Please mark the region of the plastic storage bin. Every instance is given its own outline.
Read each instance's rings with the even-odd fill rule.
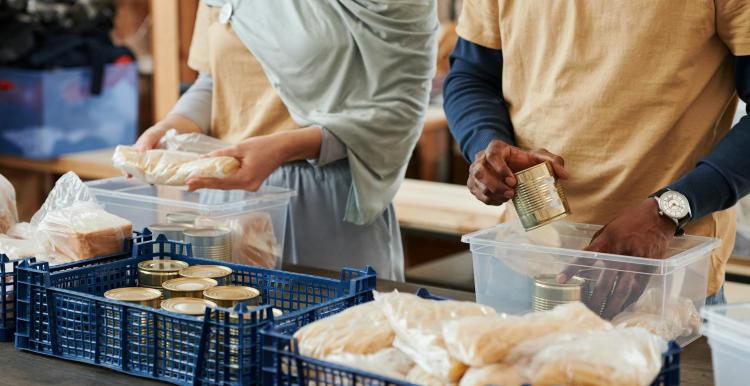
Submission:
[[[75,269],[49,267],[46,263],[18,265],[18,287],[16,348],[109,368],[133,375],[183,385],[236,385],[259,384],[261,362],[260,329],[272,322],[271,306],[285,312],[278,322],[297,317],[305,308],[343,297],[369,291],[375,287],[375,273],[370,267],[363,270],[342,269],[340,280],[329,278],[192,258],[190,245],[168,241],[162,234],[157,240],[137,244],[132,257],[105,264]],[[208,308],[203,317],[189,316],[104,298],[101,294],[110,289],[137,285],[137,265],[140,261],[164,258],[180,259],[190,264],[222,264],[233,270],[230,280],[232,284],[251,286],[260,290],[263,304],[257,309],[249,310],[240,306],[232,310],[225,308]]]
[[[716,385],[725,386],[742,386],[747,385],[750,374],[750,303],[716,306],[706,306],[701,313],[704,319],[703,334],[707,336],[712,353],[714,381]]]
[[[341,385],[398,386],[415,386],[407,382],[324,361],[301,355],[297,349],[298,345],[293,335],[301,327],[312,322],[337,313],[356,305],[373,300],[372,291],[362,293],[331,301],[308,309],[292,318],[288,318],[283,321],[263,329],[263,385],[289,386],[294,385],[336,386]],[[679,368],[680,349],[676,342],[670,342],[668,352],[664,353],[662,369],[651,386],[676,386],[680,385]],[[424,289],[420,289],[416,294],[427,299],[443,300],[444,298],[434,296]]]
[[[110,147],[123,143],[133,143],[137,135],[138,109],[138,76],[136,63],[106,65],[104,73],[102,93],[98,95],[90,94],[92,69],[86,67],[49,70],[24,70],[12,68],[0,68],[0,146],[0,153],[36,159],[50,159],[64,154]]]
[[[0,254],[0,279],[3,283],[0,287],[0,341],[6,342],[13,340],[15,329],[15,310],[17,266],[26,259],[32,263],[36,262],[35,258],[11,260],[4,254]],[[105,263],[115,260],[129,257],[132,253],[132,246],[134,242],[139,242],[151,240],[151,233],[142,233],[134,232],[133,238],[126,240],[124,245],[123,252],[111,255],[99,257],[63,264],[55,267],[55,269],[67,269]]]
[[[221,190],[201,190],[194,192],[188,192],[186,187],[180,187],[146,184],[135,179],[116,177],[87,183],[99,203],[103,204],[106,211],[130,220],[136,228],[147,227],[153,224],[170,222],[169,215],[175,213],[192,213],[198,216],[198,224],[203,226],[229,228],[232,232],[232,262],[243,264],[280,268],[282,261],[289,203],[295,193],[285,189],[269,187],[255,193],[242,190],[225,191]]]
[[[571,265],[580,268],[579,276],[586,278],[581,296],[583,301],[595,290],[596,282],[604,273],[618,277],[632,275],[646,286],[641,295],[625,312],[614,316],[613,321],[621,324],[627,319],[630,325],[640,325],[670,340],[675,340],[683,347],[700,336],[700,317],[698,311],[705,303],[708,281],[710,252],[721,244],[718,239],[690,236],[674,238],[665,259],[661,260],[583,251],[600,226],[561,222],[556,222],[526,233],[518,222],[510,222],[463,236],[462,240],[471,244],[477,302],[494,307],[497,311],[520,315],[533,310],[535,278],[545,275],[553,277]],[[588,305],[599,313],[607,304]],[[609,295],[609,301],[619,294]]]

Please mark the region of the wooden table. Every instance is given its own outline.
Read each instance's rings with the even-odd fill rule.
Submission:
[[[35,385],[49,384],[79,386],[109,385],[113,386],[140,385],[160,385],[161,383],[131,376],[114,371],[94,366],[66,361],[37,354],[33,354],[16,350],[11,343],[0,343],[0,386]],[[685,349],[681,356],[681,370],[682,386],[705,386],[713,384],[713,380],[710,351],[705,338],[701,338]],[[421,286],[405,283],[401,283],[385,280],[378,280],[378,289],[382,291],[397,289],[402,292],[414,292]],[[433,287],[426,287],[432,293],[461,300],[474,300],[474,294],[470,292],[451,290]],[[289,265],[285,266],[287,270],[335,277],[339,275],[333,272]]]

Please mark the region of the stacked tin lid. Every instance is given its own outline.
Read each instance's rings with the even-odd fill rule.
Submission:
[[[545,311],[550,310],[559,305],[583,300],[582,299],[582,292],[584,284],[584,280],[578,277],[574,277],[570,279],[565,283],[558,283],[556,275],[540,275],[535,278],[532,299],[532,311]]]
[[[192,245],[193,255],[197,257],[215,259],[225,261],[231,261],[231,231],[219,228],[194,228],[184,231],[184,241]]]

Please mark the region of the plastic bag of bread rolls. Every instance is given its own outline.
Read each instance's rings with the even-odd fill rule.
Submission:
[[[178,186],[185,185],[188,180],[195,177],[224,178],[235,172],[239,167],[239,161],[232,157],[216,157],[202,158],[196,153],[156,149],[149,150],[142,152],[133,147],[120,145],[116,147],[112,160],[115,167],[149,184],[173,185]]]
[[[508,362],[524,366],[526,374],[530,375],[530,383],[536,386],[576,386],[580,385],[593,386],[646,386],[651,384],[662,367],[662,354],[668,347],[665,340],[641,328],[623,328],[579,333],[557,334],[526,341],[515,348],[508,356]]]
[[[490,316],[470,317],[447,322],[443,329],[444,338],[451,355],[465,364],[472,366],[481,366],[502,361],[514,346],[527,339],[545,336],[550,334],[580,331],[601,330],[612,328],[610,323],[602,319],[586,307],[583,303],[576,302],[558,306],[552,310],[548,311],[530,313],[523,316],[499,315]]]
[[[240,264],[270,268],[280,268],[282,262],[280,258],[281,254],[279,245],[276,241],[272,218],[267,212],[253,212],[239,217],[228,219],[220,219],[200,217],[195,220],[195,227],[211,227],[229,229],[231,233],[232,256],[231,261]]]
[[[498,385],[519,386],[529,384],[529,378],[523,370],[513,365],[497,363],[479,367],[473,367],[466,371],[458,386],[475,386]]]
[[[407,382],[418,385],[423,386],[449,386],[458,385],[454,382],[446,382],[443,380],[426,371],[420,366],[416,365],[408,372],[406,378]]]
[[[611,323],[618,327],[642,327],[667,340],[673,340],[683,336],[688,336],[699,330],[701,320],[698,310],[690,299],[682,297],[675,299],[669,299],[665,303],[660,289],[651,288],[643,293],[640,298],[623,312],[614,317]]]
[[[15,189],[12,185],[4,176],[0,175],[0,234],[5,234],[18,220]]]
[[[169,150],[205,154],[229,146],[229,144],[213,137],[200,133],[192,133],[178,134],[175,129],[169,129],[160,140],[159,144],[163,148]]]
[[[334,315],[318,320],[299,329],[294,335],[298,342],[298,347],[300,354],[319,359],[328,357],[332,355],[345,353],[363,355],[373,354],[392,346],[395,333],[377,301],[371,301],[366,303],[352,307]]]
[[[410,357],[424,370],[444,383],[454,383],[458,381],[466,369],[465,365],[450,356],[443,337],[443,324],[449,321],[470,316],[492,315],[496,312],[491,308],[471,302],[453,301],[449,300],[439,301],[420,298],[416,295],[394,292],[388,293],[375,293],[375,300],[383,304],[383,310],[396,336],[392,345],[401,350]]]
[[[399,350],[391,347],[369,354],[362,354],[340,353],[330,355],[324,358],[324,360],[330,362],[354,368],[368,372],[381,375],[400,380],[405,380],[409,372],[414,366],[414,362]]]

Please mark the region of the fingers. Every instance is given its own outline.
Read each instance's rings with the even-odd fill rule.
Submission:
[[[512,198],[515,192],[509,185],[500,178],[496,170],[491,166],[486,157],[486,153],[480,153],[469,169],[470,175],[467,182],[467,186],[473,195],[483,202],[490,205],[499,205]]]
[[[237,158],[241,158],[242,153],[238,146],[234,145],[230,146],[210,152],[210,153],[206,154],[207,157],[216,157],[225,156]]]
[[[199,189],[218,189],[225,190],[238,189],[242,189],[242,184],[241,182],[231,178],[220,179],[218,178],[213,178],[193,177],[195,178],[190,178],[187,182],[189,193]]]
[[[560,156],[552,153],[545,149],[538,149],[531,152],[530,153],[531,158],[537,163],[548,161],[551,163],[556,177],[561,179],[565,179],[569,178],[569,174],[563,165],[565,164],[564,159]]]
[[[586,268],[589,259],[578,258],[572,262],[574,263],[569,264],[562,272],[558,273],[556,279],[559,284],[563,284],[568,282],[572,277],[576,275],[582,270]],[[594,264],[592,262],[589,266]]]
[[[597,314],[601,313],[609,298],[616,283],[619,272],[615,270],[604,270],[596,284],[592,296],[586,303],[589,308]]]
[[[604,309],[601,316],[606,320],[610,320],[624,309],[625,305],[628,300],[631,293],[636,285],[636,283],[633,272],[622,272],[615,285]]]
[[[510,149],[515,149],[513,146],[496,144],[492,143],[488,148],[484,154],[484,160],[485,160],[489,170],[497,179],[497,180],[510,188],[515,188],[517,182],[513,172],[507,162],[509,156]]]

